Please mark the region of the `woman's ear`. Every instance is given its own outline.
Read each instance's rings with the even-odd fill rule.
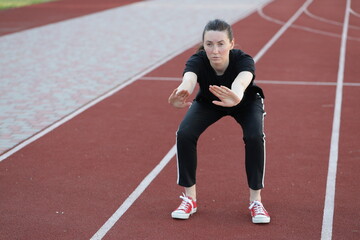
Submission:
[[[235,39],[233,37],[233,40],[231,42],[231,49],[233,49],[235,45]]]

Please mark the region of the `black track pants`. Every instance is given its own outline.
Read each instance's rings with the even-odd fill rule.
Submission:
[[[222,111],[206,103],[194,101],[192,105],[189,109],[179,127],[177,134],[177,156],[178,178],[178,185],[186,187],[190,187],[196,183],[197,153],[197,142],[199,137],[205,130],[209,126],[225,116],[230,115],[240,124],[243,130],[243,138],[245,145],[245,165],[248,183],[249,187],[254,190],[262,189],[264,186],[265,162],[265,137],[263,129],[264,115],[265,115],[263,101],[261,97],[257,95],[256,99],[247,100],[241,103],[238,107],[234,108],[230,111]]]

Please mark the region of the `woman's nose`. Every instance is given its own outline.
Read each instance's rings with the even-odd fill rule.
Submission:
[[[219,50],[217,46],[214,46],[213,51],[214,53],[218,53],[218,49]]]

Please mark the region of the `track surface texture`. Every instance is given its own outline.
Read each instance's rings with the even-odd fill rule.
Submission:
[[[360,101],[360,2],[344,0],[313,0],[235,1],[182,1],[111,1],[59,0],[53,2],[0,12],[0,135],[0,239],[275,239],[304,239],[339,240],[360,238],[360,184],[357,176],[360,170],[360,115],[357,105]],[[178,205],[183,189],[176,185],[175,132],[186,110],[173,109],[167,102],[168,95],[179,85],[185,62],[200,43],[202,26],[213,17],[223,17],[232,24],[237,47],[252,55],[256,61],[256,81],[265,91],[265,127],[267,152],[265,186],[261,198],[271,217],[271,224],[258,225],[252,224],[248,208],[248,193],[244,165],[244,149],[241,129],[233,119],[225,118],[210,127],[199,139],[197,180],[198,212],[185,221],[172,220],[170,214]]]

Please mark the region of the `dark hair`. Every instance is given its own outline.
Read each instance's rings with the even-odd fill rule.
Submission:
[[[216,19],[209,21],[204,28],[202,36],[202,41],[204,41],[204,37],[206,32],[209,31],[226,31],[229,39],[231,42],[233,39],[233,34],[231,26],[226,22],[223,20],[219,19]],[[199,46],[198,51],[198,52],[204,50],[204,48],[203,43]]]

